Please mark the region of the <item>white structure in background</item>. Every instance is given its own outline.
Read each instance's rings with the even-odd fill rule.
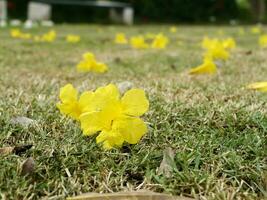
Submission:
[[[71,6],[88,6],[97,7],[108,8],[110,11],[110,19],[114,22],[121,22],[128,25],[132,25],[134,20],[134,10],[131,5],[126,3],[103,0],[97,0],[79,1],[73,0],[67,1],[45,0],[47,1],[41,0],[33,0],[29,2],[28,7],[28,20],[37,21],[46,21],[51,19],[51,6],[56,4],[60,5]],[[118,12],[119,9],[122,12]]]
[[[24,28],[26,29],[30,29],[36,27],[38,27],[38,23],[31,20],[26,20],[24,23]]]
[[[123,17],[123,23],[127,24],[128,25],[132,25],[134,22],[134,9],[131,7],[127,7],[123,9],[123,14],[122,19]]]
[[[17,27],[17,26],[21,26],[22,24],[21,20],[15,19],[10,21],[10,26]]]
[[[30,2],[28,5],[28,20],[35,21],[37,21],[50,20],[51,16],[51,6],[52,5],[43,3],[35,2]]]
[[[50,20],[44,20],[40,22],[41,26],[47,27],[51,27],[54,26],[54,22]]]
[[[7,16],[7,4],[6,0],[0,0],[0,27],[4,27],[8,24],[6,24]]]

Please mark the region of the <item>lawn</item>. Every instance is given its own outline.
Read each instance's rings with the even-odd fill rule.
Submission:
[[[66,197],[88,192],[98,192],[102,193],[142,189],[204,199],[262,199],[266,198],[267,178],[267,94],[247,90],[246,85],[252,82],[266,81],[267,67],[267,50],[258,48],[258,35],[250,33],[250,27],[245,27],[246,33],[239,36],[239,27],[193,26],[179,26],[176,33],[169,33],[169,26],[136,26],[132,27],[85,25],[64,25],[53,27],[59,37],[53,43],[41,43],[11,38],[8,29],[0,29],[0,147],[33,144],[32,148],[20,153],[0,156],[0,198],[5,199],[38,199],[45,197],[52,199],[62,199]],[[56,107],[60,88],[69,82],[81,91],[92,90],[110,83],[116,84],[129,80],[134,86],[145,90],[150,102],[150,108],[143,118],[150,129],[137,145],[125,144],[122,148],[105,151],[95,141],[95,136],[89,137],[83,136],[78,123],[61,114]],[[223,64],[215,75],[190,76],[187,70],[202,63],[201,39],[205,36],[224,38],[230,36],[236,39],[237,48],[232,51],[230,59]],[[151,49],[137,50],[125,45],[114,44],[114,35],[119,32],[123,32],[128,36],[141,34],[162,32],[169,37],[171,41],[167,48],[162,50]],[[103,74],[85,73],[77,73],[75,67],[87,50],[93,52],[97,58],[109,65],[109,71]],[[158,169],[163,159],[164,151],[170,147],[174,154],[169,176],[159,173]],[[36,163],[32,175],[21,176],[21,166],[27,157],[32,157]],[[35,120],[37,125],[26,128],[12,123],[12,117],[23,116]],[[65,42],[64,37],[69,33],[81,35],[81,42],[73,44]],[[49,29],[44,27],[25,31],[36,34],[46,33]]]

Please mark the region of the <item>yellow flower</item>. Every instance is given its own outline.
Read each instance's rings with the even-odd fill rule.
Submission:
[[[202,47],[202,48],[206,49],[210,49],[219,44],[220,43],[218,39],[211,39],[208,37],[204,37],[203,41],[202,39],[202,45],[201,43]]]
[[[76,43],[80,41],[80,37],[81,36],[77,35],[70,34],[66,36],[66,41],[69,43]]]
[[[172,33],[176,33],[177,32],[177,28],[175,26],[171,26],[173,27],[170,27],[169,31]]]
[[[10,32],[11,37],[15,38],[19,38],[21,34],[21,31],[18,29],[11,29]]]
[[[78,91],[70,84],[68,84],[66,85],[60,89],[60,93],[59,97],[61,101],[61,102],[57,104],[57,106],[61,113],[71,117],[72,118],[76,120],[79,120],[79,117],[82,113],[85,108],[90,104],[92,96],[92,92],[86,92],[82,93],[78,100]]]
[[[103,143],[103,147],[106,149],[110,149],[114,147],[121,147],[124,142],[127,142],[131,144],[136,144],[147,131],[147,128],[145,124],[140,118],[147,111],[149,107],[149,103],[147,99],[143,90],[139,89],[132,89],[126,92],[121,99],[120,94],[118,88],[112,84],[106,85],[108,86],[98,88],[94,93],[91,101],[94,102],[86,108],[84,113],[80,116],[81,127],[85,135],[91,135],[95,134],[99,131],[99,135],[97,137],[97,143]]]
[[[226,51],[226,50],[221,43],[217,43],[217,44],[213,46],[209,49],[208,49],[204,55],[204,58],[215,60],[227,60],[229,57],[230,56],[228,51]]]
[[[217,70],[217,68],[213,61],[210,59],[205,59],[203,64],[201,64],[201,65],[194,68],[190,70],[190,74],[212,74],[216,72]]]
[[[259,43],[260,47],[264,48],[267,47],[267,34],[260,36],[259,39]]]
[[[262,31],[261,27],[259,26],[255,26],[251,28],[251,33],[256,34],[260,34]]]
[[[93,53],[88,52],[84,54],[83,55],[83,59],[78,63],[76,67],[78,72],[88,72],[90,71],[98,73],[103,73],[107,71],[108,69],[108,68],[104,63],[98,62],[97,62]]]
[[[116,33],[115,39],[115,43],[118,44],[127,44],[128,42],[126,37],[124,33],[118,33],[117,35]]]
[[[236,43],[234,39],[230,37],[231,38],[228,38],[222,41],[223,47],[226,49],[234,49],[236,47]]]
[[[158,49],[162,49],[166,48],[167,44],[169,43],[169,39],[165,36],[161,34],[159,34],[155,37],[154,41],[153,41],[151,46],[153,47],[151,48]]]
[[[53,30],[50,31],[42,36],[41,39],[42,41],[47,42],[53,42],[56,38],[56,32]]]
[[[265,82],[259,82],[253,83],[247,86],[248,90],[249,89],[255,90],[263,92],[267,92],[267,81]]]
[[[131,45],[133,48],[140,49],[145,49],[149,47],[149,46],[145,41],[144,37],[142,36],[135,36],[134,38],[133,36],[130,40]]]

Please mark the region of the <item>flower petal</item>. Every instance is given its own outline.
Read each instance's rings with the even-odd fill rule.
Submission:
[[[95,112],[90,112],[84,113],[80,116],[81,128],[83,131],[84,135],[92,135],[99,131],[106,130],[110,130],[111,128],[112,116],[110,116],[108,111],[97,111]]]
[[[123,112],[128,115],[136,116],[140,116],[147,112],[149,107],[149,102],[146,97],[144,90],[138,89],[132,89],[128,91],[127,91],[122,98],[121,101],[123,109]]]
[[[118,88],[113,84],[106,85],[108,86],[98,88],[95,92],[93,100],[94,107],[101,111],[102,110],[103,110],[106,108],[115,107],[119,107],[117,106],[119,103],[119,96],[120,96]]]
[[[71,102],[67,103],[59,103],[57,104],[57,108],[59,109],[61,113],[67,115],[76,120],[78,120],[81,113],[81,112],[79,108],[79,106],[77,102]]]
[[[103,131],[97,136],[96,141],[98,143],[103,143],[103,148],[108,150],[114,147],[121,147],[124,141],[120,133],[113,131]]]
[[[65,102],[70,102],[77,101],[78,95],[78,91],[70,84],[65,85],[64,87],[60,88],[60,94],[59,96],[60,100],[64,103]]]
[[[79,106],[82,112],[90,112],[95,111],[95,110],[92,105],[93,97],[94,97],[94,93],[91,91],[85,91],[87,92],[83,92],[80,97],[79,100]]]
[[[257,90],[263,92],[267,92],[267,82],[255,82],[257,83],[253,83],[247,86],[248,89]]]
[[[143,121],[139,118],[133,117],[123,117],[113,121],[112,130],[116,132],[119,132],[124,140],[129,143],[132,144],[136,144],[147,131],[147,127]]]

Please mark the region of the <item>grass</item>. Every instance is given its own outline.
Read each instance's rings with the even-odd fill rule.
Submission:
[[[0,198],[5,199],[38,199],[45,197],[52,199],[59,199],[87,192],[110,192],[143,189],[204,199],[266,199],[267,181],[267,94],[248,91],[243,87],[254,81],[266,81],[267,68],[266,49],[260,49],[257,44],[258,36],[247,33],[243,36],[238,35],[238,27],[181,26],[176,34],[168,33],[168,26],[142,26],[128,27],[84,25],[70,26],[54,26],[59,38],[53,43],[38,43],[10,38],[8,29],[0,29],[0,147],[24,144],[34,144],[31,149],[20,155],[12,154],[0,157]],[[130,80],[134,85],[145,89],[150,99],[150,111],[144,117],[149,127],[149,133],[136,145],[125,145],[122,149],[105,152],[95,144],[95,137],[83,137],[78,124],[60,114],[55,105],[58,101],[59,88],[67,83],[71,83],[82,91],[86,89],[94,89],[112,82],[117,83]],[[219,37],[233,36],[237,41],[238,48],[232,52],[231,59],[224,64],[216,75],[192,77],[187,72],[190,67],[200,64],[203,50],[198,45],[204,35]],[[166,50],[134,50],[127,46],[119,46],[112,43],[116,32],[125,32],[127,36],[151,32],[163,32],[170,37],[172,42]],[[108,64],[110,68],[108,73],[99,75],[93,74],[80,74],[75,71],[75,66],[85,51],[93,51],[98,59]],[[169,147],[175,150],[175,166],[170,178],[159,174],[157,170],[163,158],[163,151]],[[39,126],[26,128],[11,124],[10,120],[15,116],[25,116],[37,121]],[[30,176],[20,176],[21,163],[28,157],[35,159],[35,172]],[[83,42],[76,44],[69,44],[64,41],[64,36],[68,33],[80,34]],[[29,31],[36,34],[48,31],[45,27]],[[218,29],[224,29],[225,36],[218,36]]]

